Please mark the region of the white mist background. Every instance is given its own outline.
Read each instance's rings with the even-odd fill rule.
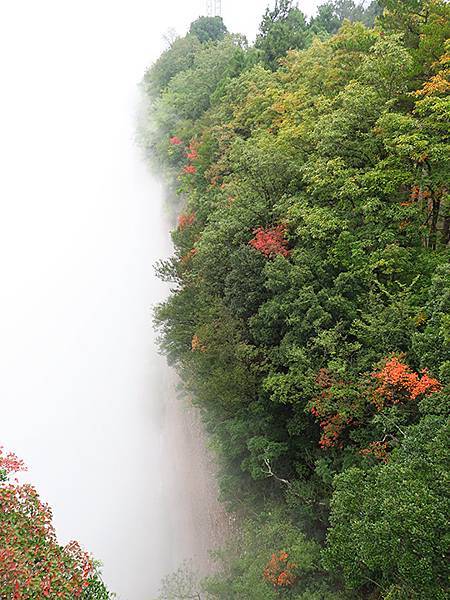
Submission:
[[[169,373],[156,348],[150,310],[168,291],[153,275],[153,262],[170,252],[168,224],[164,216],[160,184],[145,168],[134,145],[136,85],[164,47],[161,35],[171,27],[183,34],[192,20],[206,11],[204,1],[150,0],[0,0],[0,443],[23,458],[31,468],[27,477],[54,509],[56,529],[62,541],[77,539],[104,562],[104,578],[123,600],[147,600],[155,592],[160,574],[171,567],[176,550],[168,540],[176,540],[165,505],[161,474],[167,468],[159,428]],[[227,27],[253,37],[267,1],[222,0]],[[308,13],[315,2],[302,2],[301,7]]]

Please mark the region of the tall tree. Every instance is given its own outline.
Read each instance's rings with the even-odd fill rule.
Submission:
[[[350,20],[352,22],[361,22],[370,27],[374,25],[376,17],[382,13],[381,8],[377,0],[373,0],[368,4],[362,1],[356,2],[353,0],[331,0],[319,6],[317,15],[311,19],[310,25],[314,31],[319,32],[324,31],[330,34],[336,33],[345,19]]]
[[[255,46],[261,51],[264,62],[272,69],[276,69],[280,58],[286,55],[287,51],[293,49],[301,49],[306,47],[310,39],[310,35],[305,16],[291,0],[276,0],[275,6],[273,10],[267,9],[260,26],[260,30],[256,42]]]
[[[200,17],[190,25],[190,33],[198,38],[201,43],[212,41],[217,41],[223,39],[227,32],[227,29],[221,16],[214,17]]]

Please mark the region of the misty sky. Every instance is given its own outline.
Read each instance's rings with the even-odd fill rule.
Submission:
[[[168,226],[164,219],[160,184],[150,176],[140,161],[133,140],[137,85],[145,70],[164,48],[162,34],[173,26],[181,35],[206,6],[203,0],[27,0],[2,1],[0,11],[0,287],[0,443],[19,454],[30,466],[29,477],[53,507],[58,532],[64,541],[75,537],[104,561],[106,578],[123,600],[148,599],[149,563],[152,556],[165,554],[159,546],[165,517],[161,500],[161,443],[157,420],[164,393],[164,363],[156,354],[150,307],[164,296],[165,288],[154,279],[152,263],[169,251]],[[267,0],[223,0],[224,19],[230,29],[254,37]],[[308,13],[315,3],[306,1],[299,4]]]

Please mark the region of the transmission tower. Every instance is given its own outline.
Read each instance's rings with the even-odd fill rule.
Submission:
[[[222,16],[222,4],[221,0],[207,0],[207,14],[209,17]]]

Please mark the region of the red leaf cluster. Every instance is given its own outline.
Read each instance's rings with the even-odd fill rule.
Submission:
[[[286,239],[286,229],[284,225],[281,224],[275,227],[265,229],[261,227],[257,228],[254,232],[254,238],[249,243],[251,246],[268,257],[279,255],[286,257],[290,254],[289,250],[287,249],[288,243]]]
[[[183,172],[186,174],[191,175],[196,174],[197,170],[196,166],[194,165],[186,165],[185,167],[184,165]]]
[[[178,136],[174,136],[169,139],[169,143],[173,146],[178,146],[184,143],[183,142]]]
[[[337,447],[342,447],[342,442],[340,442],[340,437],[346,426],[352,422],[353,419],[347,418],[340,414],[335,414],[326,418],[319,423],[322,430],[322,434],[318,444],[323,448]],[[312,412],[314,413],[312,408]]]

